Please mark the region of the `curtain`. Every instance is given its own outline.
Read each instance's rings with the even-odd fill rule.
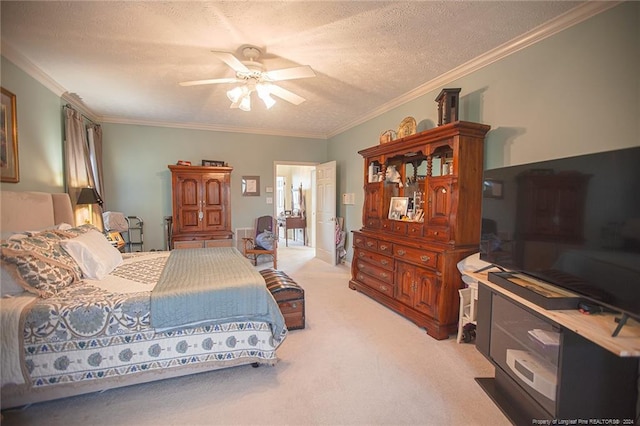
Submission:
[[[100,125],[96,124],[91,124],[87,129],[91,167],[93,174],[96,189],[102,200],[105,200],[104,189],[104,185],[102,161],[102,129]]]
[[[67,191],[70,196],[75,216],[76,225],[89,222],[103,230],[102,211],[100,204],[84,205],[77,205],[77,200],[81,190],[86,187],[92,187],[97,189],[91,165],[91,158],[90,154],[86,128],[83,117],[79,112],[68,106],[64,107],[65,136],[65,178],[67,185]]]

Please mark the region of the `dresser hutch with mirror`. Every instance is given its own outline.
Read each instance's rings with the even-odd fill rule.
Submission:
[[[361,292],[404,316],[425,329],[429,335],[437,339],[445,339],[457,330],[459,299],[458,289],[464,287],[456,263],[478,250],[480,237],[484,139],[491,126],[470,122],[456,121],[393,141],[381,144],[359,151],[364,159],[364,195],[362,229],[353,232],[354,250],[350,288]]]

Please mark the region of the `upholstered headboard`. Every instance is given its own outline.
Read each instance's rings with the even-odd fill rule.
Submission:
[[[0,191],[0,232],[4,234],[10,231],[39,230],[62,223],[67,223],[71,225],[75,225],[73,212],[69,195],[64,193],[25,192]]]

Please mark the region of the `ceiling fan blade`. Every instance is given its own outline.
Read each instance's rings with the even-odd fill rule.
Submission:
[[[182,86],[187,86],[204,85],[210,84],[233,83],[239,82],[243,81],[236,78],[222,78],[220,79],[209,79],[192,81],[180,82],[179,85]]]
[[[279,97],[284,100],[289,102],[295,105],[298,105],[305,101],[305,99],[298,95],[277,85],[271,85],[269,89],[271,94]]]
[[[226,52],[212,51],[214,55],[224,62],[236,72],[240,72],[249,73],[250,71],[243,63],[230,53]]]
[[[274,81],[278,81],[295,79],[315,77],[316,75],[309,65],[305,65],[307,66],[302,66],[283,69],[270,71],[262,74],[267,76],[269,80]]]

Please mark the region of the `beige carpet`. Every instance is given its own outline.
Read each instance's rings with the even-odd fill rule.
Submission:
[[[280,363],[273,367],[239,367],[33,405],[24,409],[4,411],[2,425],[376,425],[509,425],[508,421],[474,381],[474,377],[485,377],[493,375],[493,368],[471,344],[457,344],[454,337],[444,341],[436,341],[415,325],[363,295],[348,288],[349,268],[345,266],[333,267],[315,259],[312,250],[290,243],[290,247],[279,249],[279,267],[295,279],[306,290],[306,329],[291,332],[279,350]],[[258,268],[271,267],[265,258]]]

